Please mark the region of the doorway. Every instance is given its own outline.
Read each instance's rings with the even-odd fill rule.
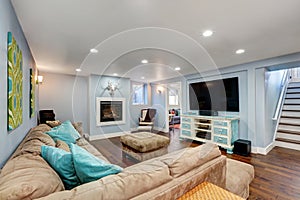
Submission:
[[[168,91],[167,92],[167,106],[166,110],[169,122],[168,125],[169,126],[168,128],[169,130],[180,129],[181,120],[180,122],[181,108],[181,82],[175,82],[171,83],[168,83],[167,86]]]

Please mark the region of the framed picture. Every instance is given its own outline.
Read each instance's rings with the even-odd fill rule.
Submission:
[[[8,111],[8,129],[9,131],[13,130],[22,124],[23,118],[23,107],[22,109],[23,104],[22,100],[23,96],[23,79],[22,64],[23,66],[22,52],[19,47],[16,41],[11,32],[8,32],[7,47],[7,63],[8,71],[7,69],[8,77],[8,81],[7,85],[8,93],[8,107],[7,105]]]
[[[29,117],[32,118],[34,116],[35,112],[35,74],[32,68],[30,68],[30,84],[29,97],[30,95],[29,102]]]
[[[96,125],[99,126],[112,125],[121,124],[125,124],[126,120],[125,119],[125,98],[119,98],[101,97],[97,97],[96,100],[96,121],[97,119]]]

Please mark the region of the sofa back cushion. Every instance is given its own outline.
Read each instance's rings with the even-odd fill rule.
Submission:
[[[178,177],[187,172],[221,155],[221,153],[217,145],[211,143],[208,143],[192,148],[187,148],[183,150],[176,154],[171,154],[163,157],[161,160],[163,162],[169,167],[171,176],[176,177]]]
[[[0,178],[0,199],[33,199],[45,196],[50,194],[56,192],[64,190],[64,186],[61,180],[54,170],[41,157],[37,155],[29,154],[23,154],[8,161],[1,171]]]
[[[49,131],[51,128],[48,126],[44,124],[42,124],[40,125],[35,127],[31,129],[27,135],[18,147],[17,149],[12,156],[11,159],[24,154],[28,153],[32,153],[36,155],[40,155],[40,150],[42,145],[55,146],[55,143],[53,139],[48,135],[44,134],[45,131]]]
[[[116,175],[107,176],[95,181],[81,185],[69,191],[65,191],[52,194],[45,199],[100,199],[114,199],[123,200],[130,199],[136,196],[146,192],[154,188],[158,187],[167,182],[172,180],[172,177],[170,176],[168,166],[161,162],[156,160],[151,160],[150,162],[146,161],[126,168],[123,171]]]

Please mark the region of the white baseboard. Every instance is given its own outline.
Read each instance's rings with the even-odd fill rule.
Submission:
[[[131,128],[130,131],[133,132],[138,131],[138,128],[136,126],[135,128]]]
[[[274,147],[274,142],[272,142],[272,143],[268,145],[268,146],[264,148],[260,147],[253,147],[252,145],[251,149],[251,153],[258,154],[267,155]]]
[[[115,137],[117,137],[130,133],[129,131],[125,132],[122,132],[110,133],[98,135],[89,136],[88,140],[91,141],[95,140],[104,139]]]

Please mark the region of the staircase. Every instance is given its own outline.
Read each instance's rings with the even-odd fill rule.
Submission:
[[[298,150],[300,150],[300,82],[290,82],[287,88],[286,94],[280,118],[275,141],[275,146],[277,146]]]

